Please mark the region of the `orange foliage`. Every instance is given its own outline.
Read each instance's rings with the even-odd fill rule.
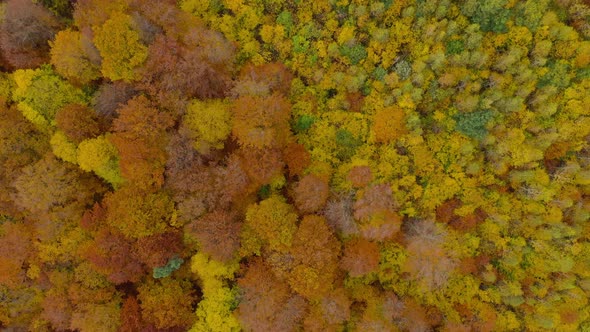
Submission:
[[[89,138],[93,138],[99,135],[102,129],[97,116],[93,110],[85,106],[77,104],[71,104],[66,106],[57,113],[55,118],[57,125],[57,127],[65,133],[69,139],[76,143],[79,143],[84,140]]]
[[[294,189],[294,198],[296,207],[303,213],[312,213],[317,211],[325,205],[329,195],[329,186],[326,181],[312,174],[303,177],[296,185]]]
[[[340,251],[340,245],[326,224],[325,218],[313,215],[308,215],[303,218],[296,233],[295,234],[291,251],[295,265],[289,280],[292,289],[304,297],[309,299],[320,297],[328,292],[333,285],[338,267],[338,258]]]
[[[306,168],[310,165],[311,161],[311,157],[309,153],[302,144],[294,143],[289,143],[285,148],[283,152],[285,163],[286,161],[289,171],[289,175],[292,176],[298,175],[301,176]]]
[[[275,93],[267,97],[253,96],[242,96],[234,101],[232,109],[234,119],[233,124],[232,133],[237,139],[242,146],[259,149],[272,148],[281,148],[287,144],[290,134],[290,129],[289,122],[291,111],[291,106],[286,98],[277,93]]]
[[[396,106],[392,106],[387,108],[379,109],[376,113],[373,120],[373,126],[372,128],[375,135],[375,140],[379,143],[389,143],[397,139],[406,133],[407,130],[405,126],[405,114],[402,108]]]
[[[86,247],[82,254],[92,265],[98,272],[106,276],[109,281],[118,284],[129,282],[138,282],[145,272],[145,268],[141,264],[132,249],[132,242],[128,240],[123,236],[108,229],[102,229]]]
[[[348,181],[350,181],[354,187],[359,188],[364,187],[372,181],[372,174],[371,170],[369,166],[354,166],[349,172],[347,177]]]
[[[150,279],[138,287],[138,297],[142,311],[142,316],[145,321],[152,324],[159,329],[163,329],[177,327],[181,327],[185,328],[191,326],[196,317],[193,311],[192,306],[196,298],[190,282],[186,280],[178,280],[170,278],[163,278],[158,280]]]
[[[362,239],[354,239],[346,243],[340,265],[344,270],[348,271],[349,275],[353,277],[358,277],[374,271],[378,268],[380,254],[378,245],[365,239],[361,238]]]
[[[392,195],[391,187],[387,184],[371,185],[360,194],[362,195],[354,204],[354,215],[355,219],[359,220],[359,226],[361,234],[368,239],[380,241],[391,238],[399,232],[402,220],[400,216],[394,211],[395,205]]]
[[[301,297],[292,294],[287,284],[277,279],[267,265],[259,258],[251,260],[244,276],[238,279],[238,284],[243,293],[242,298],[236,312],[242,324],[245,331],[297,331],[299,323],[305,311],[306,303]]]
[[[155,109],[145,96],[140,96],[130,100],[125,106],[118,110],[119,116],[113,123],[114,134],[109,138],[118,149],[120,156],[120,166],[123,177],[141,187],[148,188],[159,188],[163,183],[163,175],[166,158],[166,130],[174,124],[173,118],[168,114]]]
[[[275,177],[283,173],[284,163],[281,153],[275,149],[245,149],[243,148],[239,150],[238,155],[240,159],[242,169],[244,169],[254,186],[258,187],[262,185],[267,184]]]
[[[197,238],[200,245],[201,250],[211,255],[213,259],[221,261],[228,261],[233,258],[237,250],[240,246],[239,238],[241,230],[241,224],[236,214],[234,213],[221,210],[217,210],[208,214],[198,219],[187,225],[185,229],[187,233]]]

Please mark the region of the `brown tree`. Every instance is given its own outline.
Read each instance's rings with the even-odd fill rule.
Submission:
[[[97,114],[105,124],[105,128],[109,128],[112,122],[118,115],[118,109],[123,106],[132,98],[137,94],[137,91],[129,84],[122,81],[118,81],[111,83],[105,83],[100,86],[93,97],[92,104]]]
[[[378,268],[379,262],[379,248],[377,244],[362,238],[358,239],[354,239],[346,243],[344,249],[344,253],[340,264],[342,268],[348,272],[351,277],[358,277],[374,271]]]
[[[293,194],[296,207],[303,213],[312,213],[317,211],[325,205],[329,195],[329,185],[325,180],[315,175],[311,174],[303,177],[294,187]]]
[[[320,297],[328,292],[333,285],[338,267],[338,258],[340,251],[340,244],[328,227],[324,218],[319,216],[309,215],[303,218],[294,237],[291,251],[295,264],[294,268],[289,279],[289,283],[294,291],[306,298],[311,299]]]
[[[304,314],[306,306],[305,301],[300,297],[292,294],[287,284],[277,279],[267,265],[259,258],[250,261],[246,272],[244,276],[238,279],[238,284],[242,292],[242,298],[236,312],[245,331],[293,331],[297,330],[299,326],[299,322]]]
[[[102,132],[99,119],[94,111],[86,106],[78,104],[70,104],[61,109],[56,115],[56,119],[57,127],[64,132],[69,139],[76,143],[79,143],[86,139],[98,136]]]
[[[225,62],[213,63],[207,53],[212,52],[211,48],[219,48],[220,54],[233,54],[232,47],[219,36],[212,32],[205,32],[200,28],[194,28],[184,37],[192,39],[189,43],[184,43],[176,39],[162,35],[158,35],[153,43],[149,48],[149,54],[142,71],[142,79],[139,86],[156,99],[161,105],[181,113],[186,100],[194,98],[218,98],[224,96],[230,82],[229,67],[232,62],[224,58]]]
[[[154,107],[146,97],[138,96],[128,101],[126,105],[118,110],[119,116],[113,123],[114,134],[109,137],[119,151],[121,172],[123,177],[142,188],[152,188],[156,189],[162,186],[164,181],[163,174],[166,161],[166,130],[174,124],[173,118],[170,114],[160,111]]]
[[[289,122],[291,113],[291,106],[287,99],[278,93],[275,93],[267,97],[253,96],[246,95],[238,98],[234,101],[232,109],[233,117],[233,123],[232,134],[242,146],[259,149],[272,148],[282,148],[288,143],[291,134]]]
[[[56,33],[60,28],[60,24],[50,11],[40,5],[28,0],[9,0],[6,4],[4,17],[0,27],[0,47],[4,53],[4,57],[10,64],[16,68],[33,68],[49,61],[49,46],[48,41],[52,39]]]
[[[217,210],[199,218],[186,226],[187,233],[196,237],[200,245],[201,250],[211,255],[214,260],[227,261],[233,258],[240,245],[241,222],[239,221],[238,216],[234,213],[221,210]]]
[[[102,228],[95,236],[93,240],[86,245],[82,252],[82,254],[92,265],[96,271],[106,276],[107,280],[116,284],[121,284],[127,282],[135,282],[139,281],[146,271],[133,251],[132,242],[116,232],[107,228]]]

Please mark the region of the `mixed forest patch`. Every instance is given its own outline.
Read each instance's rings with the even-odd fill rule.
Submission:
[[[198,331],[586,331],[590,329],[590,8],[587,0],[311,0],[7,0],[0,7],[0,329],[19,331]]]

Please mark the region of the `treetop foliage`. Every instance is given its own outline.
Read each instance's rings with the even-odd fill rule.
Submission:
[[[242,0],[8,0],[0,3],[0,330],[31,331],[519,331],[590,331],[590,110],[590,7],[587,0],[322,0],[318,1]]]

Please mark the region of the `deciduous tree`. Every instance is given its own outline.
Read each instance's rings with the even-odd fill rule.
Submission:
[[[38,4],[27,0],[11,0],[6,2],[4,16],[0,26],[0,47],[3,51],[4,58],[15,68],[34,68],[48,61],[49,41],[53,38],[55,34],[61,27],[59,21],[54,17],[52,13]]]

